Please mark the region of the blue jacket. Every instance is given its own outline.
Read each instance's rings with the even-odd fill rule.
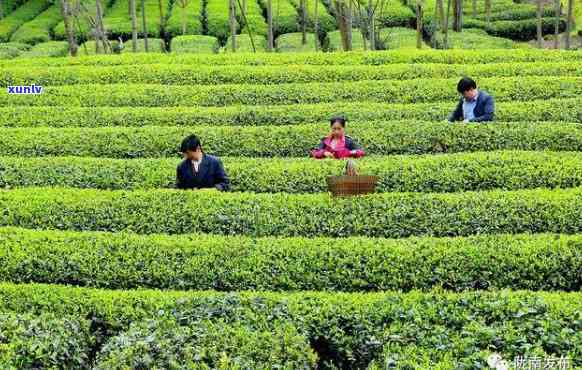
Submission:
[[[176,183],[176,188],[185,189],[216,188],[221,191],[226,191],[229,187],[229,180],[221,162],[218,158],[210,155],[204,154],[203,158],[199,166],[198,174],[195,174],[192,162],[189,160],[185,160],[180,163],[177,168]]]
[[[493,97],[484,91],[480,90],[479,91],[474,111],[474,117],[476,118],[470,120],[470,122],[474,122],[493,121],[494,117],[495,110]],[[449,119],[450,122],[463,120],[463,103],[464,101],[462,97],[458,103],[456,108],[450,116]]]

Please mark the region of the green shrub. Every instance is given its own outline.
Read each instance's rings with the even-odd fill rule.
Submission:
[[[180,0],[174,0],[171,14],[166,29],[167,33],[172,37],[189,35],[201,35],[203,30],[202,22],[203,18],[203,0],[185,0],[183,4]],[[186,6],[182,8],[181,3]]]
[[[420,79],[401,81],[391,80],[302,84],[301,83],[285,84],[275,89],[268,85],[215,85],[211,86],[191,85],[116,84],[108,85],[93,84],[78,86],[45,86],[42,94],[34,95],[14,95],[5,90],[0,94],[0,106],[64,106],[97,107],[101,106],[166,107],[184,106],[189,107],[202,106],[255,105],[275,105],[361,102],[396,103],[421,103],[450,101],[453,105],[458,98],[455,88],[459,78],[452,79]],[[480,87],[493,95],[498,102],[505,101],[578,97],[582,81],[582,77],[510,77],[506,78],[483,78],[478,81]]]
[[[560,188],[582,186],[582,170],[577,166],[582,160],[582,156],[575,153],[491,152],[492,153],[451,154],[446,156],[404,157],[370,157],[359,161],[358,168],[361,172],[379,177],[377,192],[399,191],[418,192],[448,192],[496,189],[521,189],[541,187]],[[42,186],[56,186],[107,189],[140,189],[173,187],[178,159],[159,159],[126,161],[120,160],[67,157],[29,158],[0,157],[0,187]],[[304,193],[327,192],[326,177],[343,173],[344,161],[316,161],[305,158],[284,159],[222,158],[231,179],[233,191]],[[112,147],[111,152],[91,152],[92,147],[106,147],[90,142],[73,154],[79,155],[112,157],[117,156],[121,148]],[[164,154],[169,154],[179,141],[179,137],[172,143],[168,143],[168,148],[159,148]],[[23,155],[33,155],[42,148],[42,143],[37,147],[30,143],[31,149]],[[68,151],[73,152],[74,142],[64,135],[63,142],[68,143]],[[136,139],[124,146],[130,151],[130,146],[140,146]],[[205,140],[205,148],[215,149],[215,145]],[[238,153],[233,151],[233,155],[245,156],[246,153]],[[115,146],[116,142],[109,144]]]
[[[302,40],[302,33],[296,32],[298,33],[289,33],[280,35],[275,41],[276,47],[277,52],[282,52],[287,53],[291,52],[295,53],[308,52],[315,52],[315,45],[316,39],[314,33],[307,33],[307,44],[303,45]]]
[[[218,38],[221,43],[224,43],[230,34],[228,2],[221,0],[207,0],[206,3],[207,29],[208,35],[210,35]],[[237,21],[236,28],[238,34],[239,26]]]
[[[218,39],[212,36],[192,35],[187,35],[183,36],[177,36],[172,39],[171,46],[171,53],[215,53],[218,51],[219,47]]]
[[[247,326],[240,324],[227,324],[219,322],[202,321],[193,325],[181,326],[174,320],[152,320],[132,325],[128,330],[111,339],[105,346],[98,358],[95,369],[128,369],[153,368],[158,369],[177,368],[240,369],[315,369],[317,357],[313,352],[304,336],[300,335],[292,325],[280,324],[272,331],[250,330]]]
[[[582,277],[577,273],[582,267],[582,235],[488,235],[463,238],[409,238],[396,240],[373,238],[258,238],[193,235],[177,236],[146,236],[122,233],[66,232],[0,228],[0,240],[4,247],[0,252],[3,262],[0,271],[1,280],[17,283],[38,282],[119,289],[150,288],[164,289],[240,291],[244,290],[287,291],[336,291],[359,292],[442,288],[455,291],[470,289],[514,289],[579,291],[582,286]],[[461,265],[450,261],[464,261]]]
[[[239,35],[236,35],[236,52],[244,53],[263,52],[266,50],[267,41],[264,36],[257,35],[253,35],[252,38],[247,34],[243,34]],[[220,51],[227,53],[232,52],[232,36],[229,36],[225,45]],[[253,47],[253,42],[254,44],[254,50]]]
[[[412,49],[416,48],[416,31],[410,28],[398,27],[392,28],[384,28],[380,30],[379,37],[383,47],[390,50],[397,49]],[[422,46],[427,47],[423,40]]]
[[[81,44],[78,49],[78,56],[96,55],[98,54],[96,50],[96,44],[94,40],[90,40]],[[118,54],[116,50],[120,50],[121,45],[120,45],[119,41],[111,40],[109,42],[111,49],[113,53]],[[104,53],[103,47],[101,41],[99,44],[99,53],[102,54]],[[127,47],[131,48],[131,41],[127,43],[124,43],[123,47],[127,48]],[[117,54],[115,57],[119,57]]]
[[[54,369],[61,368],[90,369],[90,351],[93,339],[89,333],[89,323],[85,320],[73,317],[64,317],[46,313],[35,315],[27,313],[12,314],[8,313],[0,313],[0,366],[5,369]]]
[[[256,66],[275,65],[316,65],[320,66],[339,65],[374,65],[421,63],[460,64],[475,64],[474,60],[479,60],[479,64],[497,63],[542,62],[569,62],[582,61],[582,51],[546,50],[529,49],[529,50],[448,50],[437,51],[433,50],[405,50],[377,51],[373,53],[358,52],[344,53],[341,58],[332,58],[326,53],[291,53],[282,55],[274,53],[246,54],[194,55],[150,55],[146,54],[132,55],[126,55],[121,58],[112,58],[108,56],[97,56],[77,58],[44,59],[24,61],[19,61],[19,66],[27,66],[38,67],[84,65],[88,66],[162,64],[186,64],[199,66],[240,65]],[[14,65],[9,61],[0,62],[0,67],[9,67]]]
[[[298,12],[293,4],[288,0],[280,0],[272,2],[273,22],[274,33],[275,37],[283,34],[299,32],[300,28],[300,20],[298,16]],[[267,9],[267,0],[258,0],[265,14]]]
[[[506,358],[514,358],[518,355],[537,353],[571,358],[573,367],[580,366],[581,344],[579,335],[582,295],[578,293],[525,292],[521,291],[445,293],[441,291],[403,293],[389,292],[374,294],[344,294],[315,292],[293,293],[237,293],[92,290],[49,285],[16,285],[3,283],[0,287],[0,297],[5,310],[38,312],[49,311],[60,314],[92,315],[108,326],[127,327],[130,322],[146,320],[165,312],[172,313],[184,326],[203,320],[255,327],[259,323],[278,321],[291,323],[306,337],[319,358],[319,365],[340,368],[366,368],[370,363],[394,359],[397,365],[405,362],[407,354],[426,353],[425,360],[435,362],[448,354],[456,368],[487,367],[486,359],[493,350]],[[417,357],[410,356],[407,360],[416,361]]]
[[[34,45],[29,51],[23,52],[20,56],[21,58],[52,57],[59,57],[66,56],[69,51],[69,47],[67,42],[63,41],[49,41]]]
[[[418,123],[393,125],[398,120],[443,121],[454,107],[454,101],[438,103],[398,104],[372,103],[345,103],[340,107],[334,103],[268,106],[194,107],[142,107],[96,107],[22,106],[0,107],[0,126],[9,127],[36,127],[40,126],[61,127],[106,127],[125,126],[134,127],[157,126],[203,126],[196,129],[203,130],[209,126],[281,126],[311,124],[315,122],[320,125],[310,125],[309,135],[324,134],[330,117],[337,114],[343,114],[358,125],[368,121],[388,121],[389,127],[418,127]],[[500,122],[539,121],[556,122],[573,122],[582,123],[582,98],[577,98],[539,100],[499,102],[496,105],[496,119]],[[289,127],[281,127],[278,131],[285,136],[293,133],[297,129]],[[475,125],[488,130],[498,125]],[[572,125],[562,124],[563,128],[571,131]],[[569,136],[569,132],[563,131],[563,141]],[[375,133],[381,132],[383,124],[379,124]],[[552,132],[550,125],[543,126]],[[463,125],[452,125],[455,129]],[[249,132],[246,128],[243,132]]]
[[[51,6],[32,20],[24,24],[16,30],[16,31],[11,37],[11,41],[30,44],[32,45],[50,41],[51,39],[50,31],[54,27],[62,20],[60,3]]]
[[[0,19],[0,42],[8,42],[13,33],[23,24],[31,20],[48,8],[52,3],[48,0],[29,0],[4,18]]]
[[[178,234],[189,233],[207,233],[227,235],[320,236],[342,237],[348,236],[393,237],[424,236],[464,236],[478,233],[539,232],[572,233],[582,232],[582,209],[579,205],[582,188],[563,190],[532,190],[473,192],[446,194],[390,193],[372,195],[354,199],[334,199],[326,194],[297,195],[281,193],[277,194],[219,193],[215,190],[187,191],[165,190],[130,191],[103,191],[57,188],[29,188],[0,192],[0,204],[4,212],[0,216],[0,225],[33,228],[108,231],[132,231],[145,234],[158,233]]]

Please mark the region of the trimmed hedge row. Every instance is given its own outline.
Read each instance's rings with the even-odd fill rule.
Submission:
[[[512,21],[508,20],[496,21],[489,24],[484,21],[470,19],[465,21],[463,26],[469,28],[481,28],[487,31],[490,35],[522,41],[526,41],[535,39],[537,35],[537,19],[532,19]],[[552,17],[547,17],[542,19],[542,34],[545,35],[554,33],[555,27],[555,19]],[[565,19],[561,19],[559,25],[559,31],[564,32],[566,28],[566,23]]]
[[[22,53],[18,61],[22,60],[22,58],[52,57],[62,57],[68,55],[69,51],[69,44],[65,41],[49,41],[34,45],[30,50]]]
[[[441,121],[447,118],[454,106],[454,101],[444,103],[401,104],[363,103],[345,103],[339,107],[335,103],[270,106],[195,107],[72,107],[26,106],[0,107],[0,127],[36,127],[40,126],[59,127],[107,127],[122,126],[131,127],[164,126],[276,126],[310,124],[316,122],[321,124],[317,135],[323,134],[331,116],[338,114],[346,115],[352,122],[381,121],[412,120]],[[565,122],[573,122],[582,123],[582,98],[535,100],[525,102],[497,102],[496,119],[500,122],[530,121]],[[287,126],[287,133],[296,130]]]
[[[106,332],[94,317],[83,318],[76,315],[57,316],[51,313],[42,313],[38,316],[28,313],[21,314],[1,313],[0,318],[0,328],[2,332],[2,352],[0,356],[0,366],[5,369],[100,369],[175,368],[179,365],[185,368],[202,368],[231,369],[240,367],[258,369],[275,367],[283,369],[304,368],[315,368],[317,357],[313,352],[304,335],[299,334],[294,326],[287,323],[274,324],[270,329],[251,329],[244,325],[235,323],[228,324],[206,320],[183,326],[174,319],[163,318],[132,323],[127,331]]]
[[[253,35],[252,41],[248,34],[241,34],[235,36],[236,40],[236,52],[248,53],[257,52],[265,52],[267,45],[267,41],[265,37],[260,35]],[[219,51],[226,53],[232,53],[232,36],[229,36],[224,47]],[[253,50],[253,42],[254,44],[255,50]],[[195,68],[193,70],[195,71],[199,68]]]
[[[178,157],[179,144],[185,136],[194,133],[200,136],[206,151],[221,156],[252,157],[307,157],[310,151],[329,130],[329,124],[318,125],[245,127],[162,127],[126,128],[121,127],[86,129],[80,128],[55,129],[51,128],[36,128],[0,129],[0,152],[6,155],[29,157],[34,156],[72,156],[126,158]],[[391,122],[387,123],[353,124],[348,126],[348,133],[358,141],[369,154],[383,155],[402,154],[449,153],[501,150],[529,150],[582,151],[582,125],[561,123],[533,123],[458,124],[419,122]]]
[[[131,18],[128,11],[129,7],[129,0],[116,0],[106,12],[104,19],[105,28],[108,32],[109,37],[115,39],[121,36],[124,40],[131,39],[132,35],[131,22]],[[159,4],[158,0],[146,0],[144,10],[146,15],[147,29],[148,36],[153,37],[160,37],[161,27],[159,13]],[[138,23],[138,36],[143,38],[144,34],[141,21],[142,12],[140,0],[136,4],[137,15],[140,20]],[[170,7],[171,1],[167,0],[162,0],[162,6],[166,20],[170,12]]]
[[[11,59],[16,57],[20,55],[25,51],[30,50],[31,46],[27,44],[15,43],[10,42],[8,43],[0,43],[0,59]]]
[[[378,24],[384,27],[410,26],[415,18],[415,15],[411,9],[403,4],[400,0],[388,0],[377,6],[376,14],[375,14]],[[366,1],[360,1],[361,7],[368,7],[368,2]]]
[[[0,93],[0,106],[41,106],[118,107],[125,106],[129,107],[216,106],[241,105],[272,105],[352,102],[415,103],[449,101],[453,104],[458,98],[455,89],[458,79],[420,79],[401,81],[393,80],[323,83],[301,83],[285,84],[276,86],[240,84],[236,85],[193,85],[99,84],[56,86],[46,86],[42,94],[32,95],[22,94],[18,95],[10,94],[5,90]],[[497,101],[511,101],[522,100],[579,97],[582,90],[582,77],[527,77],[485,78],[479,81],[480,87],[493,95]]]
[[[513,190],[542,187],[551,188],[565,188],[582,186],[582,153],[491,152],[487,153],[461,154],[443,156],[405,157],[371,157],[358,161],[358,170],[362,173],[379,176],[377,192],[454,192],[459,191],[500,189]],[[0,157],[0,187],[55,186],[106,189],[145,189],[174,187],[178,159],[126,160],[99,159],[68,157],[30,158]],[[231,180],[231,187],[233,191],[303,193],[327,192],[326,177],[343,173],[345,165],[344,161],[316,161],[309,159],[272,159],[222,158]]]
[[[186,35],[184,36],[178,36],[174,37],[171,41],[171,53],[217,53],[220,46],[217,38],[212,36],[194,35]]]
[[[270,84],[324,82],[356,82],[362,80],[412,80],[422,78],[454,78],[465,75],[482,78],[531,76],[562,77],[582,77],[582,62],[536,63],[504,63],[468,65],[448,64],[397,64],[381,66],[231,66],[224,67],[156,64],[132,66],[91,67],[87,66],[61,67],[19,67],[3,68],[0,72],[0,84],[4,86],[11,85],[24,85],[33,83],[40,85],[107,84],[123,83],[172,84],[200,84],[207,85],[230,84]],[[252,51],[249,35],[237,35],[237,48],[242,51]],[[253,38],[257,51],[266,49],[266,38],[254,35]],[[451,37],[451,47],[456,47],[456,37]],[[208,38],[208,36],[182,36],[186,38]],[[230,40],[225,46],[225,51],[231,51]],[[302,47],[298,33],[298,46]],[[315,44],[311,43],[308,47],[313,48]],[[132,50],[129,43],[126,48]],[[154,45],[156,40],[150,40]],[[176,38],[172,43],[173,49]],[[469,31],[462,34],[468,35]]]
[[[504,235],[461,238],[412,238],[395,240],[358,238],[334,239],[220,237],[216,236],[142,236],[120,233],[32,231],[24,229],[0,228],[1,258],[0,276],[2,280],[17,283],[38,282],[118,289],[153,288],[163,289],[236,291],[247,290],[294,291],[298,290],[359,292],[442,288],[457,291],[469,289],[514,289],[579,291],[582,287],[582,276],[578,273],[582,267],[582,235]],[[464,261],[458,265],[450,261]]]
[[[10,41],[25,43],[33,45],[43,42],[47,42],[51,40],[51,29],[55,27],[62,19],[61,12],[61,4],[59,3],[51,6],[32,20],[24,24],[16,30],[16,31],[11,37]]]
[[[262,36],[267,37],[268,30],[268,26],[264,17],[262,13],[263,11],[258,2],[258,0],[252,0],[250,1],[246,1],[246,3],[241,2],[236,2],[237,14],[238,20],[242,27],[241,34],[247,34],[248,36],[249,28],[254,38],[257,36]],[[242,16],[240,5],[244,6],[246,4],[245,17]]]
[[[447,38],[448,38],[447,47],[449,49],[479,49],[483,48],[492,49],[512,49],[520,47],[529,47],[527,44],[521,45],[510,39],[492,36],[483,30],[479,29],[467,29],[460,32],[449,32]],[[445,40],[444,33],[439,31],[433,35],[433,39],[436,44],[436,48],[445,49]],[[522,65],[522,67],[529,68]]]
[[[283,52],[287,53],[292,52],[296,53],[301,52],[315,52],[315,48],[316,36],[312,33],[307,33],[307,44],[304,45],[302,42],[302,34],[297,32],[295,33],[289,33],[280,35],[275,41],[276,47],[276,52]],[[252,67],[253,68],[260,69],[260,66]]]
[[[474,64],[474,60],[479,60],[479,64],[509,62],[555,62],[582,61],[582,51],[523,49],[525,50],[448,50],[444,51],[424,50],[404,50],[378,51],[373,53],[357,52],[343,53],[341,58],[333,58],[330,54],[322,53],[300,53],[283,55],[271,53],[258,54],[210,55],[150,55],[146,54],[122,56],[114,58],[104,55],[90,56],[75,58],[24,60],[18,65],[37,67],[41,66],[108,65],[172,64],[216,65],[330,65],[380,65],[398,63],[433,63],[456,64]],[[0,66],[5,67],[13,66],[10,62],[2,61]]]
[[[215,190],[185,191],[167,190],[127,191],[111,191],[57,188],[33,188],[0,191],[0,205],[3,211],[0,217],[0,226],[92,231],[131,231],[144,234],[159,233],[175,234],[204,233],[227,235],[333,237],[358,236],[383,237],[432,236],[463,236],[476,234],[520,233],[527,232],[582,233],[582,187],[565,190],[531,190],[476,192],[445,194],[405,193],[384,193],[352,199],[335,199],[326,194],[284,194],[220,193]]]
[[[138,291],[111,291],[43,285],[25,285],[1,284],[0,298],[5,311],[52,312],[56,315],[72,314],[81,317],[90,317],[97,327],[115,333],[123,333],[134,322],[169,316],[168,320],[178,320],[181,326],[193,327],[207,320],[236,327],[242,325],[255,330],[273,330],[274,322],[293,326],[305,337],[318,358],[319,367],[351,368],[385,368],[385,364],[407,368],[426,368],[433,366],[449,369],[456,368],[487,367],[486,359],[494,351],[506,358],[514,358],[518,355],[568,357],[573,367],[581,366],[582,344],[579,336],[582,295],[578,293],[512,292],[420,293],[343,294],[337,293],[234,293]],[[158,355],[179,358],[179,354],[165,347]],[[144,331],[142,338],[158,331]],[[127,344],[135,342],[136,335],[126,336],[132,340]],[[276,335],[277,339],[297,336]],[[174,336],[167,336],[175,343]]]
[[[13,33],[22,25],[35,17],[51,6],[53,4],[48,0],[29,0],[4,18],[0,19],[0,42],[8,42]]]
[[[327,51],[335,52],[336,51],[342,51],[344,50],[342,42],[340,30],[336,31],[328,32],[327,37]],[[352,28],[352,51],[364,51],[364,43],[361,31],[356,28]],[[369,40],[366,40],[366,47],[369,48]]]

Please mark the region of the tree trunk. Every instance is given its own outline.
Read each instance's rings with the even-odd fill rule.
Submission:
[[[148,33],[146,19],[145,4],[145,0],[141,0],[141,4],[142,22],[142,26],[144,42],[144,46],[145,52],[149,52],[148,43]]]
[[[160,39],[162,39],[163,41],[165,34],[165,23],[163,9],[163,5],[162,0],[158,0],[159,11],[160,19]],[[162,51],[166,51],[164,49],[162,46]]]
[[[347,41],[349,50],[353,50],[353,31],[352,33],[353,25],[353,2],[349,1],[347,13]]]
[[[318,7],[319,1],[315,1],[314,8],[314,43],[315,51],[319,51],[319,23],[318,14],[319,10]]]
[[[574,0],[569,0],[568,2],[567,19],[566,36],[565,45],[565,49],[568,50],[570,49],[570,45],[572,29],[573,10],[574,4]]]
[[[560,23],[561,7],[561,1],[559,0],[555,0],[555,20],[554,41],[554,49],[559,49],[559,27]]]
[[[302,41],[302,45],[306,45],[307,43],[307,17],[306,0],[300,0],[301,22]]]
[[[422,5],[418,2],[417,1],[416,12],[417,32],[417,49],[422,49],[422,29],[423,13]]]
[[[454,0],[454,7],[453,12],[454,16],[453,29],[456,32],[461,32],[462,30],[462,1],[464,0]]]
[[[368,3],[369,28],[370,38],[370,50],[374,51],[376,48],[375,26],[375,17],[373,4],[373,0],[369,0]]]
[[[445,50],[448,49],[448,38],[449,22],[450,14],[451,0],[447,0],[447,6],[445,18],[444,38],[444,48]]]
[[[2,0],[0,0],[0,19],[4,18],[4,1]]]
[[[445,23],[444,7],[443,0],[436,0],[436,13],[438,15],[434,18],[438,19],[437,25],[439,24],[441,32],[445,27]],[[437,30],[439,27],[437,26],[437,27]]]
[[[97,33],[96,42],[98,44],[100,40],[103,47],[104,53],[108,53],[108,49],[107,46],[105,33],[103,21],[103,11],[102,6],[100,0],[95,0],[96,9],[95,28]]]
[[[230,28],[231,40],[231,44],[232,52],[236,52],[236,11],[235,0],[229,0],[229,20]]]
[[[345,3],[341,0],[336,0],[335,3],[337,18],[341,39],[342,45],[342,51],[349,51],[349,46],[347,36],[347,29],[346,8]]]
[[[273,23],[272,4],[272,0],[267,0],[267,10],[268,32],[268,51],[273,51],[274,47],[274,34]]]
[[[67,0],[61,0],[61,14],[63,18],[70,53],[73,57],[77,56],[77,52],[78,48],[75,37],[73,27],[71,23],[69,5]]]
[[[137,30],[137,20],[136,1],[138,0],[130,0],[130,6],[131,10],[130,14],[131,16],[132,38],[132,50],[134,53],[137,52],[137,43],[138,39]]]
[[[485,4],[486,20],[488,26],[490,25],[492,9],[492,0],[485,0]]]
[[[537,0],[537,44],[538,48],[542,48],[543,46],[542,31],[542,20],[543,0]]]
[[[477,0],[472,0],[472,17],[475,18],[477,17]]]
[[[187,31],[187,13],[186,15],[187,0],[180,0],[179,3],[179,5],[182,10],[181,20],[182,26],[182,35],[186,35]]]

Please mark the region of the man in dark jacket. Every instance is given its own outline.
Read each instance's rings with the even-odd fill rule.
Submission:
[[[229,183],[229,179],[219,158],[203,153],[200,140],[194,135],[190,135],[183,140],[181,146],[181,151],[184,156],[184,160],[177,166],[176,188],[183,189],[215,188],[221,191],[228,191]]]
[[[465,122],[476,122],[493,121],[495,110],[493,98],[489,94],[484,91],[478,90],[476,83],[473,79],[467,77],[460,80],[457,87],[458,92],[462,95],[456,108],[449,118],[449,122],[459,121],[461,120]]]

